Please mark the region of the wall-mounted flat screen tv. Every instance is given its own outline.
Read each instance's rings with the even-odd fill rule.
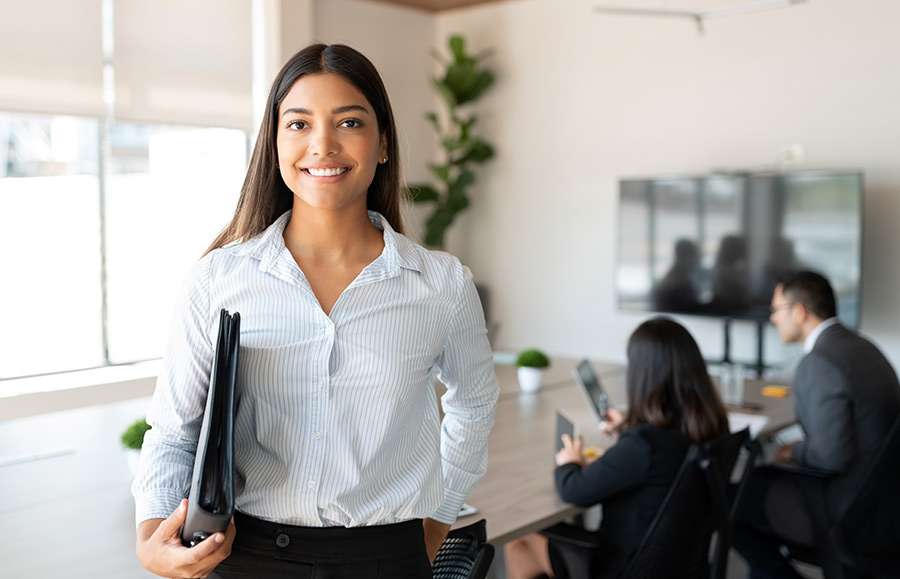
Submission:
[[[860,311],[863,220],[863,174],[857,170],[722,174],[620,179],[618,264],[615,281],[619,309],[762,320],[768,318],[771,295],[777,278],[789,269],[814,269],[827,277],[836,291],[839,318],[850,327],[859,328]]]

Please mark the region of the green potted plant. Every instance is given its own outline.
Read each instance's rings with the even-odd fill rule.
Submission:
[[[448,61],[436,53],[435,57],[445,65],[443,75],[433,79],[433,85],[446,106],[445,114],[440,117],[432,111],[426,115],[440,140],[443,159],[439,162],[429,164],[429,168],[438,181],[436,185],[422,183],[409,185],[408,198],[415,203],[430,203],[434,206],[426,222],[423,243],[434,248],[443,248],[446,229],[453,223],[457,214],[469,206],[468,188],[475,182],[474,166],[484,163],[494,156],[493,148],[485,141],[473,135],[472,129],[478,120],[475,114],[465,112],[466,106],[478,100],[494,81],[494,74],[481,64],[490,51],[474,55],[467,54],[463,37],[455,35],[448,38],[452,59]]]
[[[122,434],[120,440],[125,450],[129,466],[133,475],[136,475],[138,466],[139,458],[145,434],[151,427],[144,418],[140,418],[128,426]]]
[[[541,351],[534,348],[530,348],[521,351],[517,356],[516,361],[518,381],[522,390],[526,392],[535,392],[540,389],[542,383],[544,371],[550,366],[550,359]]]

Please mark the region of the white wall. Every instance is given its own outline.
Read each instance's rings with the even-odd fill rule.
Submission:
[[[471,208],[453,232],[449,246],[493,292],[494,317],[501,323],[496,345],[513,349],[535,344],[553,353],[623,360],[625,340],[643,316],[616,311],[613,283],[616,238],[617,180],[620,176],[701,172],[720,167],[747,168],[770,164],[786,144],[803,144],[809,168],[861,168],[866,174],[865,254],[862,327],[900,368],[900,270],[894,262],[900,242],[900,75],[900,40],[894,25],[900,18],[900,3],[890,0],[816,0],[787,9],[709,20],[704,36],[688,21],[603,15],[592,12],[593,0],[519,0],[443,13],[436,17],[436,43],[455,31],[463,33],[475,49],[495,48],[492,64],[499,78],[495,89],[478,105],[485,131],[499,155],[481,175]],[[722,336],[719,322],[682,317],[710,358],[722,353]],[[755,350],[754,325],[735,328],[732,353],[752,360]],[[771,327],[767,333],[767,360],[777,361],[798,351],[779,345]]]

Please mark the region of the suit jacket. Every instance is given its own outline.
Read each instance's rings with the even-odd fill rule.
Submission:
[[[794,381],[796,415],[806,434],[806,439],[793,447],[793,459],[799,465],[835,473],[827,485],[828,501],[832,516],[838,516],[844,510],[900,411],[900,383],[894,370],[876,346],[855,332],[837,323],[825,329],[819,337],[812,351],[800,361]]]

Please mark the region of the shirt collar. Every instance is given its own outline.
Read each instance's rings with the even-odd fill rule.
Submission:
[[[824,330],[838,323],[838,317],[831,317],[822,322],[809,333],[804,342],[804,352],[808,353],[812,351],[819,337],[820,337]]]
[[[385,268],[392,274],[400,268],[421,272],[423,266],[421,257],[416,250],[417,245],[401,234],[397,233],[388,222],[380,213],[373,211],[368,211],[369,218],[375,227],[384,232],[384,239],[385,247],[381,257]],[[260,259],[260,268],[267,271],[285,249],[283,233],[290,219],[292,211],[288,210],[278,218],[258,236],[234,247],[236,252]]]
[[[384,232],[385,248],[383,254],[386,266],[390,269],[398,267],[415,271],[421,273],[423,264],[420,256],[416,250],[416,245],[409,239],[395,231],[390,224],[379,212],[369,211],[368,215],[374,226]]]

